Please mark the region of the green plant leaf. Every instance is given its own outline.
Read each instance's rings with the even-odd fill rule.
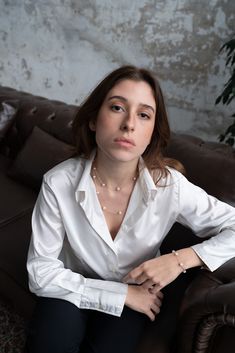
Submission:
[[[231,65],[232,67],[235,63],[235,54],[232,59]]]
[[[216,105],[219,104],[220,100],[221,102],[222,96],[223,95],[221,95],[217,97],[215,103]]]
[[[235,124],[233,124],[229,126],[226,131],[225,135],[232,134],[230,135],[235,136]]]
[[[231,146],[235,145],[234,144],[234,138],[230,137],[225,141],[226,143],[227,144]]]
[[[235,38],[233,39],[232,39],[222,45],[222,47],[221,47],[219,52],[222,52],[224,50],[230,50],[232,52],[235,48]]]
[[[226,135],[223,134],[219,135],[219,141],[222,142],[224,141],[225,137],[225,136]]]
[[[229,105],[227,104],[231,104],[230,103],[235,97],[234,95],[231,95],[226,104]]]
[[[226,53],[226,57],[225,66],[229,68],[231,74],[229,79],[228,80],[224,85],[222,93],[216,98],[215,103],[216,104],[222,102],[222,104],[227,105],[231,103],[231,102],[235,97],[235,38],[234,38],[224,43],[220,49],[219,53],[224,52]],[[235,119],[234,122],[226,129],[225,133],[220,134],[219,137],[220,142],[226,141],[224,142],[227,144],[233,146],[235,142]],[[232,117],[235,118],[235,113],[233,113]]]
[[[221,92],[221,96],[223,104],[228,104],[228,102],[226,102],[230,99],[230,95],[232,95],[232,97],[234,97],[233,90],[235,86],[234,87],[235,83],[235,82],[233,82],[232,78],[235,80],[235,76],[229,79],[227,83],[226,82],[225,87],[222,93]]]

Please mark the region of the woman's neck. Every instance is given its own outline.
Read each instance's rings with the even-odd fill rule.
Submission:
[[[96,168],[96,173],[98,178],[100,178],[100,182],[104,183],[110,188],[114,188],[118,186],[122,187],[126,185],[131,184],[137,176],[138,172],[137,168],[138,166],[138,160],[135,160],[128,162],[117,161],[101,156],[97,153],[96,157],[92,166]]]

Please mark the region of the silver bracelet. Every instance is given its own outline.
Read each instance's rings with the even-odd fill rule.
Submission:
[[[173,250],[172,249],[172,253],[176,256],[178,263],[178,264],[181,268],[183,273],[186,273],[186,270],[184,265],[181,261],[180,263],[179,257],[179,253],[177,251]]]

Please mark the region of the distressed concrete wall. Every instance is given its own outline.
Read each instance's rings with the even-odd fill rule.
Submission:
[[[228,74],[224,66],[224,56],[218,56],[218,50],[224,42],[230,39],[235,30],[235,0],[136,0],[132,1],[122,0],[117,1],[107,0],[0,0],[0,83],[44,96],[63,100],[69,103],[79,103],[102,77],[111,70],[121,65],[129,63],[150,68],[157,73],[165,93],[171,126],[173,130],[191,133],[214,141],[220,132],[231,122],[228,118],[233,107],[214,106],[215,99],[222,89]]]

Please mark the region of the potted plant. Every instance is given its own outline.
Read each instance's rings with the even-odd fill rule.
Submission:
[[[220,52],[225,52],[226,54],[226,67],[228,67],[231,73],[231,76],[226,83],[222,92],[217,98],[215,102],[215,104],[217,104],[222,101],[222,104],[226,104],[227,105],[231,103],[231,102],[235,97],[235,38],[227,42],[221,47]],[[234,145],[235,141],[235,112],[232,116],[233,120],[232,124],[228,127],[224,133],[219,136],[220,141],[223,142],[223,141],[228,144],[232,146]]]

